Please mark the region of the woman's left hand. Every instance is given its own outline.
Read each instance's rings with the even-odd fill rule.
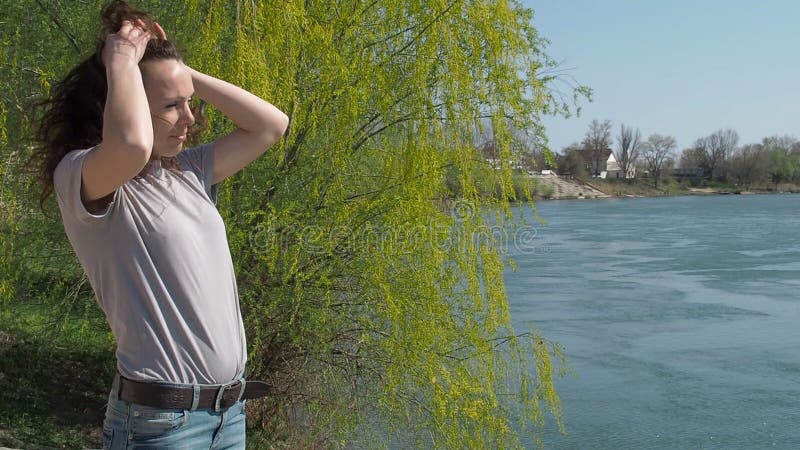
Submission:
[[[165,32],[158,22],[154,21],[153,20],[153,24],[155,29],[153,30],[152,31],[155,36],[159,39],[163,40],[167,40],[167,37]]]

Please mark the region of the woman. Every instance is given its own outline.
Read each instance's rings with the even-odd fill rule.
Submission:
[[[116,338],[118,374],[113,383],[103,427],[104,448],[245,448],[244,399],[265,395],[265,384],[243,380],[246,355],[245,338],[232,262],[223,223],[215,205],[215,186],[250,163],[284,135],[289,117],[269,103],[244,90],[186,66],[156,21],[119,0],[104,8],[105,39],[98,43],[97,51],[55,87],[38,132],[43,145],[44,196],[55,190],[65,230]],[[195,118],[190,105],[194,95],[214,106],[237,126],[237,130],[208,144],[184,150],[184,144],[192,138]]]

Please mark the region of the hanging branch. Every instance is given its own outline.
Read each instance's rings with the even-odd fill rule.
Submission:
[[[37,3],[42,9],[51,19],[67,38],[72,45],[76,52],[80,54],[82,51],[74,37],[69,33],[57,19],[55,15],[49,10],[44,5],[41,0],[37,0]]]

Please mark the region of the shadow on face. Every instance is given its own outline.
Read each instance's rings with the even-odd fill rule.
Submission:
[[[194,122],[194,117],[191,110],[191,98],[194,92],[191,74],[182,61],[172,59],[144,61],[140,65],[146,94],[152,119],[154,138],[153,157],[172,156],[180,152],[186,139],[188,129]]]

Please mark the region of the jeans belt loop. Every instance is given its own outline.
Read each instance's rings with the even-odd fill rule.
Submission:
[[[197,408],[199,403],[200,393],[200,386],[196,384],[192,385],[193,391],[193,397],[192,404],[190,410],[194,412]]]
[[[116,400],[120,400],[120,398],[122,387],[122,383],[121,376],[118,371],[115,375],[114,381],[113,381],[112,385],[114,388],[114,399]]]
[[[246,382],[243,378],[239,378],[240,384],[239,393],[237,397],[237,402],[241,401],[243,395],[246,387]]]
[[[241,380],[236,379],[227,383],[220,385],[215,399],[214,410],[216,412],[221,412],[221,402],[225,393],[229,387],[233,386],[237,382]]]

